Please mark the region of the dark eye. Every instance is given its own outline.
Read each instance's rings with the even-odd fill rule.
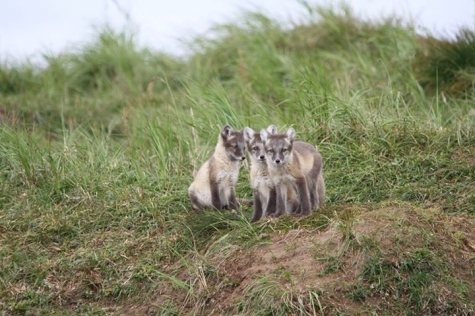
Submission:
[[[236,149],[238,148],[238,145],[236,144],[232,146],[235,150]]]
[[[254,151],[257,151],[258,149],[257,145],[256,147],[252,147],[253,152]]]
[[[283,148],[282,151],[283,152],[287,152],[289,150],[287,148]]]
[[[268,152],[270,153],[274,153],[274,149],[269,149]]]

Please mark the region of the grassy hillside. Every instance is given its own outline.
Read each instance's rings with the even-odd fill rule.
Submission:
[[[4,61],[0,66],[0,309],[4,315],[198,315],[221,314],[258,315],[349,315],[362,314],[413,315],[475,315],[475,91],[474,31],[462,29],[454,41],[415,34],[413,27],[393,18],[370,22],[359,19],[345,9],[312,8],[300,22],[288,27],[259,13],[250,13],[229,24],[215,26],[210,37],[195,38],[190,44],[190,58],[180,58],[138,47],[133,34],[104,28],[88,44],[56,56],[45,56],[46,66]],[[258,129],[274,124],[281,128],[294,126],[298,138],[317,145],[323,156],[327,191],[326,206],[303,219],[287,217],[250,224],[251,208],[244,208],[243,214],[211,212],[193,214],[186,193],[194,172],[213,150],[221,127],[227,123],[238,129],[248,126]],[[248,169],[243,165],[237,195],[249,198]]]

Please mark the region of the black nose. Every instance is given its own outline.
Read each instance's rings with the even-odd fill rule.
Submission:
[[[277,164],[278,164],[282,161],[280,159],[276,159],[275,162]]]
[[[241,160],[245,160],[246,158],[247,157],[243,156],[242,155]]]
[[[259,158],[262,160],[264,160],[265,156],[261,155]]]

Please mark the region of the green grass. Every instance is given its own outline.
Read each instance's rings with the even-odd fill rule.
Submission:
[[[89,43],[54,56],[46,55],[44,68],[26,61],[15,64],[4,62],[0,65],[0,311],[5,315],[141,314],[168,315],[226,313],[249,315],[393,314],[474,314],[475,288],[473,270],[475,190],[475,116],[473,110],[473,61],[468,58],[473,31],[461,29],[459,39],[449,42],[415,34],[413,27],[393,17],[376,22],[359,20],[348,9],[308,8],[308,14],[288,27],[259,13],[248,13],[230,24],[214,26],[211,37],[198,37],[189,44],[191,57],[184,59],[137,47],[133,33],[102,28]],[[280,130],[293,125],[299,138],[317,145],[323,156],[327,191],[326,207],[303,219],[287,217],[250,224],[251,208],[243,208],[243,214],[206,212],[195,215],[186,195],[193,173],[211,155],[221,127],[227,123],[238,129],[248,125],[258,130],[274,123]],[[247,167],[242,167],[237,189],[238,196],[251,198]],[[424,56],[425,45],[431,45]]]
[[[455,39],[448,40],[431,37],[421,39],[421,48],[419,49],[418,56],[414,63],[415,70],[421,84],[427,92],[432,92],[439,91],[447,94],[460,96],[473,94],[473,81],[475,77],[475,72],[473,68],[473,54],[475,51],[475,33],[472,29],[466,28],[461,28],[457,33]]]

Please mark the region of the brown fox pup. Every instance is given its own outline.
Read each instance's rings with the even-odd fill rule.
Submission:
[[[274,184],[269,174],[266,159],[266,154],[264,146],[264,143],[261,138],[261,134],[256,132],[250,128],[246,127],[244,130],[247,146],[251,161],[250,176],[250,181],[253,192],[253,214],[250,222],[254,222],[267,215],[275,215],[276,199],[276,193]],[[290,188],[289,192],[287,192],[288,204],[290,204],[289,208],[294,209],[298,207],[297,197],[294,189]],[[277,133],[277,129],[274,125],[270,125],[267,129],[268,134],[273,134]]]
[[[220,210],[226,208],[239,210],[239,208],[235,193],[235,187],[238,179],[240,164],[245,158],[245,148],[246,144],[243,131],[234,131],[230,125],[225,125],[221,132],[214,153],[201,167],[196,174],[194,180],[190,186],[188,192],[189,197],[195,211],[208,207]]]
[[[293,210],[288,208],[287,195],[290,190],[294,188],[297,192],[300,205],[298,212],[301,215],[308,215],[314,209],[323,204],[325,192],[323,175],[322,174],[322,158],[315,147],[307,143],[298,141],[294,141],[295,135],[294,128],[289,128],[285,134],[270,134],[266,130],[262,130],[260,134],[265,147],[268,171],[276,189],[276,217],[285,214],[290,214]]]

